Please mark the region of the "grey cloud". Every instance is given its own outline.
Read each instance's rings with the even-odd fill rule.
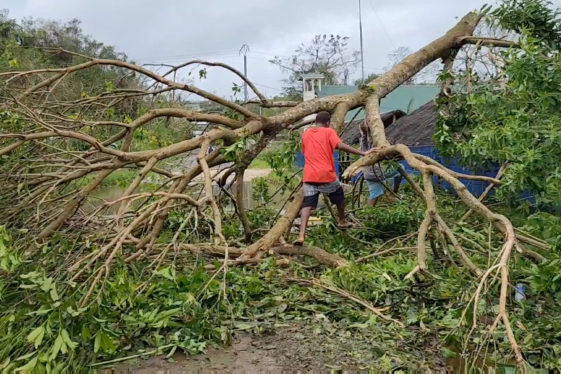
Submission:
[[[3,0],[0,8],[6,7],[17,18],[28,16],[63,20],[80,18],[85,32],[104,42],[115,46],[137,62],[165,62],[178,63],[193,57],[224,61],[242,69],[242,61],[237,52],[243,43],[249,44],[249,75],[268,96],[280,92],[282,75],[279,70],[266,61],[275,55],[288,55],[300,43],[319,33],[343,34],[351,37],[351,47],[358,50],[358,1],[348,0],[240,0],[236,1],[218,0],[195,1],[163,0],[159,1],[137,0],[7,0]],[[449,0],[362,0],[366,72],[378,71],[386,65],[386,54],[400,45],[415,50],[443,33],[456,22],[455,18],[481,6],[486,0],[453,1]],[[228,96],[234,78],[227,74],[213,71],[201,85],[222,95]]]

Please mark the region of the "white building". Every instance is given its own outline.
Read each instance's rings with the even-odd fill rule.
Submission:
[[[317,97],[317,93],[321,91],[324,84],[325,76],[320,73],[305,73],[307,74],[302,74],[300,79],[302,80],[303,90],[303,100],[306,101],[311,100]]]
[[[317,97],[319,93],[325,85],[324,83],[325,77],[322,73],[307,73],[301,75],[300,80],[302,81],[303,93],[303,101],[311,100]],[[310,123],[314,121],[316,114],[312,114],[307,116],[298,122],[303,122]]]

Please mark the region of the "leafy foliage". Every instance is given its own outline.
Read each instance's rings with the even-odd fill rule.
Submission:
[[[465,308],[470,311],[470,296],[477,284],[462,268],[432,264],[434,279],[415,284],[403,278],[415,265],[414,254],[398,250],[394,254],[342,269],[312,268],[295,261],[288,269],[277,267],[274,257],[255,267],[233,267],[226,273],[226,300],[222,280],[206,269],[200,256],[183,253],[180,259],[172,255],[153,271],[144,260],[131,266],[121,262],[111,274],[99,299],[83,308],[78,305],[85,291],[71,282],[63,282],[65,256],[71,246],[75,254],[87,253],[93,248],[75,247],[74,241],[60,238],[36,250],[40,261],[15,261],[4,274],[0,269],[0,304],[7,306],[0,311],[0,360],[6,373],[21,366],[34,373],[49,371],[64,373],[75,372],[87,365],[116,357],[136,354],[160,347],[163,354],[180,350],[192,354],[204,351],[209,344],[228,344],[233,332],[240,330],[264,331],[278,324],[309,320],[320,314],[350,333],[373,337],[370,343],[379,361],[371,360],[370,365],[391,368],[398,364],[408,366],[418,361],[408,345],[445,352],[449,357],[461,353],[466,340],[472,345],[488,344],[488,337],[468,334],[474,317],[468,312],[462,323],[462,313]],[[556,367],[556,353],[561,345],[553,333],[561,321],[557,313],[560,288],[556,255],[539,267],[519,258],[513,269],[513,282],[525,282],[530,285],[525,303],[513,305],[514,323],[521,323],[535,335],[527,340],[525,330],[518,331],[524,351],[542,350],[540,357],[543,367]],[[377,209],[361,212],[361,218],[368,221],[367,228],[340,232],[326,215],[322,217],[324,223],[311,228],[309,241],[331,252],[353,259],[373,253],[387,240],[412,231],[422,216],[423,206],[405,187],[403,201],[387,205],[382,203]],[[403,321],[405,328],[383,322],[350,300],[320,288],[310,288],[286,282],[290,278],[316,278],[385,309],[385,313]],[[0,234],[0,263],[9,256],[18,259],[34,247],[26,243],[26,233],[1,229]],[[259,228],[272,221],[275,210],[261,208],[247,212],[253,227]],[[549,225],[552,239],[558,236],[558,222],[535,216],[526,221],[524,228],[533,233],[542,225]],[[488,357],[500,361],[510,350],[508,343],[499,334],[492,339],[495,349]],[[455,198],[439,195],[442,206],[441,213],[445,219],[457,215]],[[469,230],[467,226],[454,229],[483,246],[488,246],[488,236]],[[198,227],[188,223],[179,239],[197,243],[196,231],[207,224],[201,221]],[[494,301],[487,300],[480,305],[479,319],[494,317]],[[486,262],[488,254],[463,241],[476,263]],[[172,215],[169,230],[173,232],[184,223],[185,215],[177,208]],[[239,228],[226,221],[225,232],[232,241],[239,235]],[[398,240],[394,246],[412,246],[414,238]],[[500,250],[499,234],[490,243],[494,252]]]
[[[450,114],[440,119],[435,139],[440,149],[445,155],[453,157],[460,155],[463,163],[473,166],[495,165],[507,162],[511,165],[505,174],[504,181],[499,190],[500,196],[516,199],[525,191],[531,191],[542,203],[561,202],[561,170],[559,166],[561,159],[561,134],[558,129],[561,118],[561,54],[557,50],[552,50],[533,37],[526,35],[521,42],[521,49],[511,49],[504,53],[504,73],[493,80],[484,80],[468,71],[462,78],[470,82],[464,91],[440,100],[439,106]]]
[[[0,14],[0,71],[32,69],[39,67],[61,67],[76,63],[84,59],[76,55],[61,50],[66,50],[74,53],[98,58],[119,59],[126,60],[126,54],[116,51],[113,46],[108,46],[84,34],[77,19],[64,23],[53,21],[26,19],[19,23],[15,20],[9,18],[8,10],[2,10]],[[105,91],[107,83],[112,88],[126,88],[137,81],[130,76],[120,76],[118,68],[96,68],[89,71],[78,72],[75,76],[66,83],[59,93],[72,94],[79,96],[100,90]]]
[[[499,5],[492,13],[495,20],[501,27],[508,30],[512,30],[520,34],[526,33],[555,49],[561,47],[561,21],[560,17],[561,13],[558,9],[554,9],[552,1],[546,0],[503,0]]]
[[[424,206],[413,195],[409,195],[401,200],[394,201],[391,205],[383,205],[372,208],[368,207],[363,210],[359,215],[365,226],[373,228],[377,231],[377,236],[387,239],[393,238],[415,230],[424,215]]]

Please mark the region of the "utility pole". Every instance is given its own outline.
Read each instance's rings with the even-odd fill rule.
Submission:
[[[364,74],[364,64],[363,45],[363,35],[362,26],[361,7],[361,0],[359,0],[359,19],[360,39],[360,45],[361,61],[362,81],[363,84],[364,82],[365,77]]]
[[[247,80],[247,54],[249,51],[249,47],[247,44],[243,44],[241,48],[240,49],[239,54],[242,55],[243,53],[244,61],[244,76]],[[244,81],[244,101],[247,102],[248,100],[248,93],[247,82]]]

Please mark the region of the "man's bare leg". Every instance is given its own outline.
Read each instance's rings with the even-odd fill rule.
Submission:
[[[391,194],[390,193],[389,198],[392,202],[397,200],[399,198],[397,194],[398,190],[399,190],[402,179],[402,177],[401,175],[394,178],[393,191],[392,189],[393,194]]]
[[[346,227],[350,225],[349,224],[345,217],[345,206],[344,201],[339,204],[337,204],[338,216],[338,226],[342,227]]]
[[[378,198],[374,198],[376,199],[368,199],[368,206],[373,207],[375,207],[377,202]]]
[[[293,243],[296,245],[303,245],[305,238],[308,221],[312,211],[312,207],[303,207],[301,210],[301,216],[300,231],[297,240]]]
[[[402,176],[400,175],[394,178],[394,186],[393,191],[396,195],[398,191],[401,183],[402,181]]]

